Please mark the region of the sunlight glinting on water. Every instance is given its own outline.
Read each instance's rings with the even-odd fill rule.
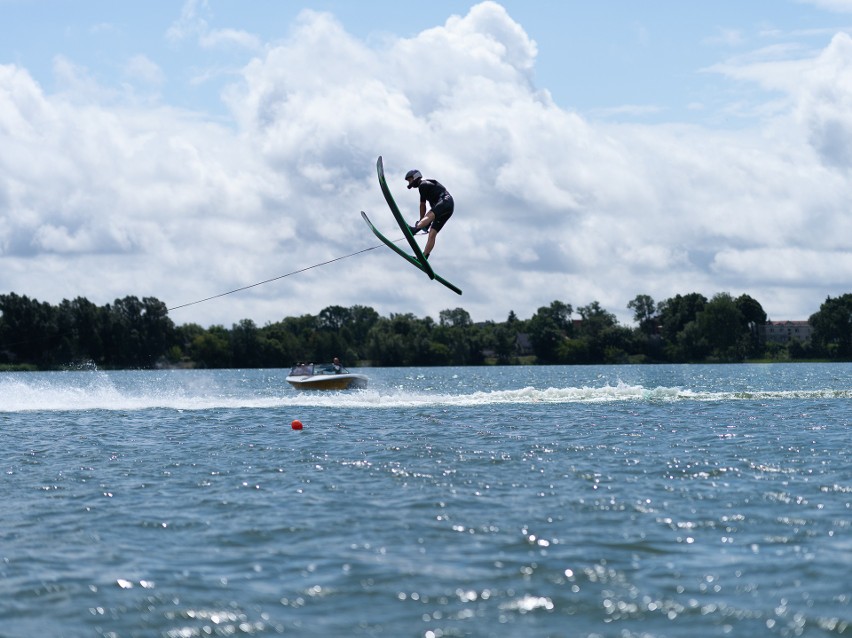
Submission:
[[[0,376],[0,421],[3,425],[6,528],[0,565],[0,592],[11,604],[0,618],[10,635],[122,635],[143,627],[163,636],[295,634],[352,635],[354,626],[371,635],[561,635],[567,625],[578,635],[718,635],[821,636],[847,633],[850,599],[839,574],[849,572],[849,465],[847,459],[851,365],[743,366],[370,369],[370,389],[353,392],[299,392],[287,386],[282,370],[9,373]]]

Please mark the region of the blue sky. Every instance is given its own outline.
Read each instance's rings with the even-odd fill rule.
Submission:
[[[730,121],[718,113],[743,86],[731,85],[706,69],[732,56],[743,55],[769,47],[788,48],[790,54],[823,47],[835,32],[852,30],[852,11],[827,11],[815,3],[791,0],[765,0],[702,2],[609,0],[601,3],[565,0],[507,0],[500,3],[538,45],[534,76],[537,87],[547,89],[561,106],[595,116],[629,115],[654,120],[702,121],[721,125]],[[98,81],[110,84],[122,82],[128,59],[144,54],[165,72],[164,98],[170,103],[213,113],[224,111],[217,94],[229,72],[244,64],[254,52],[238,46],[200,47],[195,39],[169,39],[168,32],[180,19],[180,6],[174,1],[155,0],[147,3],[119,3],[103,0],[72,3],[62,0],[0,0],[4,18],[0,26],[2,61],[22,65],[50,89],[54,56],[65,56],[90,70]],[[272,43],[286,37],[292,23],[304,8],[332,13],[351,34],[368,42],[387,37],[408,37],[443,23],[449,15],[466,13],[475,2],[454,0],[437,0],[417,9],[393,0],[307,2],[264,0],[246,2],[210,0],[191,4],[210,30],[234,29],[255,36],[259,43]],[[198,78],[212,71],[220,73],[201,83]],[[841,0],[824,6],[844,7]]]
[[[415,7],[394,1],[350,2],[197,1],[133,3],[0,0],[0,268],[0,288],[55,303],[81,295],[101,304],[126,294],[153,295],[174,306],[371,246],[358,212],[382,213],[373,170],[376,155],[383,154],[398,201],[412,217],[417,206],[397,179],[415,165],[452,187],[459,212],[438,241],[436,270],[466,290],[460,299],[421,282],[388,255],[370,254],[176,313],[175,322],[231,323],[245,317],[264,322],[341,303],[436,317],[441,309],[464,306],[476,320],[503,319],[511,309],[523,317],[556,298],[580,307],[596,300],[629,324],[628,301],[641,292],[659,300],[687,292],[752,294],[773,319],[806,319],[826,296],[847,293],[852,274],[846,207],[850,194],[852,82],[849,67],[852,0],[648,1],[437,1]]]

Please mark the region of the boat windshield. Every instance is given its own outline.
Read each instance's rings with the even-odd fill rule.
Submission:
[[[318,364],[308,363],[300,363],[291,368],[289,376],[305,376],[322,375],[345,374],[349,374],[349,371],[341,366],[336,367],[331,363]]]
[[[329,363],[327,364],[315,364],[314,369],[314,374],[348,374],[348,370],[339,365],[336,369],[334,364]]]
[[[314,368],[313,364],[300,363],[293,367],[290,372],[290,376],[310,376],[314,374],[313,369]]]

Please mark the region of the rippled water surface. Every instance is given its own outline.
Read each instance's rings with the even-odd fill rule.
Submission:
[[[358,369],[371,377],[368,390],[343,393],[300,393],[286,386],[284,370],[223,371],[0,373],[2,488],[0,536],[0,636],[626,636],[852,636],[852,426],[852,365],[792,365]]]

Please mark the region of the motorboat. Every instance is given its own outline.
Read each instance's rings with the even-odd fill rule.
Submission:
[[[367,387],[368,377],[362,374],[352,373],[342,366],[333,363],[325,364],[301,363],[293,366],[285,380],[298,390],[335,390],[362,389]]]

